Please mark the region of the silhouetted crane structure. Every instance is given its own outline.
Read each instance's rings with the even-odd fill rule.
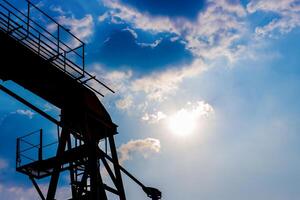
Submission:
[[[126,199],[121,172],[125,174],[139,185],[150,198],[157,200],[161,198],[161,192],[157,189],[145,186],[127,171],[119,165],[114,137],[117,132],[117,125],[113,123],[109,114],[98,99],[96,95],[104,95],[99,91],[104,89],[113,92],[111,89],[85,70],[85,44],[57,22],[29,1],[24,1],[27,9],[20,9],[5,0],[0,0],[0,54],[1,58],[0,73],[0,79],[4,81],[10,80],[14,82],[61,109],[60,121],[54,118],[0,83],[0,89],[40,114],[58,126],[59,134],[56,155],[48,158],[43,157],[44,148],[52,144],[43,145],[43,130],[35,132],[17,139],[17,150],[16,167],[17,171],[27,175],[31,180],[41,199],[54,200],[56,195],[60,172],[69,171],[72,200],[107,200],[110,193],[117,195],[120,200]],[[50,176],[50,181],[47,193],[45,197],[36,180]],[[37,160],[25,156],[24,152],[34,148],[38,149]],[[32,144],[27,138],[38,133],[39,139],[39,144]],[[108,174],[113,184],[109,186],[103,182],[103,173]],[[22,143],[28,144],[28,148],[24,149],[20,148]],[[31,160],[27,163],[21,162],[26,158]],[[105,150],[99,146],[105,142]],[[106,169],[105,173],[102,169]]]

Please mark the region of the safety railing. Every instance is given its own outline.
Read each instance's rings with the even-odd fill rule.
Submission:
[[[98,84],[112,92],[115,92],[96,78],[96,77],[85,70],[85,43],[71,33],[68,29],[61,25],[54,19],[40,9],[28,0],[23,0],[25,9],[18,8],[6,0],[0,0],[0,29],[47,61],[52,63],[53,65],[61,70],[89,89],[102,96],[104,95],[100,91],[96,90]]]
[[[44,143],[43,134],[43,130],[42,129],[35,131],[21,137],[17,137],[16,150],[16,168],[18,168],[30,163],[41,161],[52,156],[48,154],[53,152],[52,150],[56,148],[58,143],[57,141],[52,142],[45,144]]]

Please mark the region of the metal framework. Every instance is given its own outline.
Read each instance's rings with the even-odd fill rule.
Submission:
[[[25,0],[27,9],[25,13],[6,0],[0,0],[0,29],[28,48],[39,56],[52,63],[56,67],[64,72],[89,89],[103,97],[104,95],[99,91],[94,88],[98,86],[91,87],[89,83],[94,81],[94,85],[97,84],[114,93],[115,92],[96,78],[96,77],[85,70],[85,43],[75,36],[66,28],[61,25],[54,19],[33,4],[29,0]],[[49,24],[43,25],[32,17],[32,13],[38,13],[39,16]]]
[[[16,169],[29,177],[42,200],[54,200],[58,184],[60,173],[64,171],[69,171],[72,200],[109,200],[109,193],[116,195],[121,200],[125,200],[126,196],[122,179],[122,172],[139,185],[150,198],[157,200],[161,198],[161,191],[144,185],[119,164],[114,138],[117,133],[117,126],[112,121],[108,113],[95,94],[103,96],[102,92],[95,88],[101,87],[114,93],[114,91],[85,70],[84,43],[49,16],[29,1],[24,1],[26,5],[26,12],[20,10],[6,0],[0,0],[0,57],[3,62],[0,66],[0,80],[11,80],[61,109],[61,119],[57,120],[0,83],[1,90],[40,114],[58,126],[58,140],[48,144],[44,144],[43,135],[43,130],[39,130],[18,138],[17,143]],[[36,181],[46,177],[50,177],[49,187],[45,196]],[[44,157],[44,153],[51,145],[56,145],[57,149],[55,155],[50,157]],[[111,180],[112,184],[106,184],[103,178],[103,168]],[[47,27],[42,26],[36,19],[36,15],[47,22]],[[37,137],[36,144],[29,137]],[[100,147],[104,142],[105,148]]]

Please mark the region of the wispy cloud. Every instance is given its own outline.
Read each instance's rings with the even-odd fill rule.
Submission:
[[[84,17],[80,19],[74,18],[76,17],[72,17],[60,16],[58,20],[60,24],[69,28],[72,33],[82,40],[86,42],[89,40],[93,33],[94,22],[93,19],[92,15],[89,14]]]
[[[72,12],[68,11],[65,11],[61,6],[53,5],[51,6],[50,7],[50,8],[52,11],[57,13],[61,15],[72,15]]]
[[[0,184],[0,186],[1,198],[6,199],[11,199],[26,200],[35,199],[39,196],[38,195],[34,189],[32,188],[25,189],[25,188],[18,186],[8,186]]]
[[[131,24],[136,28],[142,29],[148,31],[155,32],[153,33],[162,32],[176,32],[176,29],[173,24],[169,18],[161,17],[154,17],[148,14],[142,13],[137,10],[133,8],[123,4],[120,2],[116,0],[106,0],[102,1],[104,5],[105,6],[111,9],[102,15],[98,18],[99,21],[103,21],[108,18],[111,22],[116,23],[120,23],[120,19],[122,24],[123,21],[128,22]]]
[[[129,95],[127,96],[122,99],[117,100],[116,103],[116,107],[122,110],[125,110],[131,108],[131,107],[133,104],[133,97]]]
[[[150,122],[154,121],[158,119],[161,120],[163,115],[157,113],[153,114],[153,110],[160,111],[159,104],[165,101],[174,95],[175,95],[181,84],[186,79],[195,77],[205,70],[206,70],[206,65],[200,60],[196,60],[191,64],[177,68],[173,68],[163,71],[140,77],[135,77],[132,71],[106,71],[103,66],[97,64],[94,67],[94,74],[104,75],[103,79],[115,90],[117,91],[118,95],[114,97],[116,102],[116,108],[123,110],[130,110],[130,113],[134,113],[144,120]]]
[[[160,152],[161,147],[160,142],[158,139],[150,138],[145,138],[147,139],[132,140],[125,144],[122,144],[118,149],[119,155],[119,159],[120,163],[122,163],[127,160],[129,160],[133,157],[131,156],[136,153],[140,154],[145,158],[146,158],[151,154]]]
[[[164,39],[161,38],[157,40],[156,40],[152,43],[136,43],[140,46],[145,47],[149,47],[154,48],[158,46],[162,41]]]
[[[275,37],[279,34],[284,34],[289,32],[295,28],[300,26],[300,6],[299,1],[295,0],[252,0],[247,6],[248,13],[263,12],[275,13],[279,16],[272,19],[269,23],[263,26],[255,28],[256,35],[260,37]]]
[[[124,29],[123,30],[123,31],[127,31],[131,33],[131,34],[136,40],[138,37],[138,36],[136,32],[132,29],[128,27]]]
[[[166,117],[161,108],[161,104],[172,97],[176,99],[176,92],[181,88],[181,84],[187,80],[198,76],[210,66],[207,61],[217,58],[226,58],[230,61],[235,61],[238,55],[246,49],[243,43],[238,41],[246,35],[247,29],[247,25],[246,21],[247,11],[240,3],[233,3],[226,0],[214,1],[207,1],[206,8],[198,13],[198,17],[193,22],[189,19],[181,17],[172,17],[152,15],[146,12],[142,12],[118,0],[105,0],[101,2],[109,9],[105,13],[100,16],[98,20],[102,22],[107,21],[111,23],[123,23],[129,26],[127,30],[136,38],[138,37],[135,30],[139,29],[153,34],[168,33],[164,35],[172,35],[171,41],[180,41],[184,44],[186,49],[194,54],[194,59],[191,63],[178,66],[168,66],[168,69],[159,71],[146,75],[137,77],[132,71],[116,71],[103,73],[101,70],[95,73],[107,74],[104,78],[109,85],[111,85],[118,91],[117,108],[123,110],[131,109],[131,113],[137,113],[139,118],[150,123],[160,121]],[[163,37],[153,43],[136,43],[142,46],[154,48],[164,39]]]
[[[32,119],[35,114],[35,113],[30,110],[19,109],[14,112],[11,113],[13,114],[17,114],[26,116],[30,119]]]
[[[165,32],[174,34],[180,37],[185,41],[186,49],[192,52],[195,56],[207,58],[211,59],[220,56],[224,56],[231,60],[235,58],[237,53],[243,49],[240,47],[233,48],[231,45],[239,40],[245,31],[245,25],[244,21],[246,14],[246,10],[239,4],[229,2],[225,0],[215,1],[208,1],[206,9],[202,12],[200,12],[196,21],[191,21],[185,18],[179,17],[175,18],[171,18],[164,16],[154,16],[148,13],[141,12],[134,8],[124,4],[117,0],[106,0],[102,3],[111,10],[98,17],[100,21],[108,20],[112,23],[116,22],[119,23],[121,22],[130,24],[133,28],[151,32],[155,34]]]
[[[94,21],[92,15],[88,14],[86,15],[82,18],[77,18],[73,16],[75,15],[65,14],[67,15],[62,15],[57,18],[58,23],[63,26],[67,28],[73,34],[78,38],[84,42],[89,42],[91,37],[93,36],[94,30]],[[79,41],[74,38],[67,35],[68,38],[63,39],[66,40],[72,40],[70,41],[63,41],[68,43],[71,47],[76,47],[79,45]],[[52,33],[57,31],[57,24],[53,23],[47,25],[47,30]]]
[[[39,196],[36,190],[32,187],[25,187],[18,185],[5,185],[0,183],[0,184],[1,199],[5,199],[24,200],[28,200],[37,199],[40,197]],[[56,198],[59,199],[66,199],[70,198],[70,191],[69,187],[65,186],[61,187],[60,186],[57,190]],[[44,184],[42,184],[41,186],[40,184],[40,188],[45,195],[46,192],[48,187]]]
[[[194,125],[199,124],[206,119],[211,117],[213,116],[215,112],[213,107],[209,104],[204,101],[197,101],[195,102],[188,102],[187,104],[180,108],[174,111],[170,111],[170,109],[167,110],[163,112],[164,111],[158,111],[153,113],[149,113],[147,111],[141,119],[141,120],[150,124],[154,124],[158,123],[162,121],[166,121],[168,124],[172,124],[174,127],[171,128],[180,129],[184,129],[193,128],[191,127],[187,127],[185,126],[187,125],[182,123],[186,123]],[[179,131],[183,131],[181,130],[176,130]]]
[[[158,122],[166,118],[167,117],[162,111],[158,111],[158,112],[151,114],[147,113],[146,112],[142,118],[142,120],[147,122],[151,124],[157,123]]]
[[[179,85],[184,79],[193,77],[197,76],[201,72],[205,70],[206,68],[205,64],[200,60],[195,60],[191,65],[183,66],[180,68],[170,69],[163,72],[154,73],[151,75],[140,78],[133,81],[131,86],[131,90],[135,92],[143,92],[146,96],[146,98],[150,100],[161,101],[165,99],[169,95],[173,93],[178,89]]]

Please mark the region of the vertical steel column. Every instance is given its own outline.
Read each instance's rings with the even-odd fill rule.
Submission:
[[[98,146],[98,142],[94,137],[94,136],[90,131],[88,125],[88,119],[89,121],[88,113],[85,113],[85,125],[86,123],[85,130],[85,135],[87,139],[87,144],[89,148],[88,151],[88,160],[87,165],[90,177],[90,191],[91,193],[89,199],[92,200],[107,200],[107,196],[104,187],[101,176],[99,170],[99,160],[97,154]]]
[[[17,138],[16,151],[16,167],[17,169],[20,165],[20,161],[21,163],[20,158],[20,138]]]
[[[38,156],[39,161],[43,160],[43,131],[44,130],[40,129],[39,136],[39,141],[40,139],[39,144],[40,142]]]
[[[75,179],[74,177],[75,175],[73,162],[70,162],[69,164],[70,168],[69,170],[71,185],[72,198],[75,199],[79,198],[78,197],[78,196],[75,185]],[[72,148],[72,144],[71,135],[69,135],[68,138],[68,142],[67,147],[68,145],[68,150],[71,150]]]
[[[58,163],[56,163],[56,167],[54,168],[52,173],[50,182],[47,195],[47,200],[54,200],[58,183],[61,166],[60,159],[65,149],[67,141],[68,134],[70,134],[68,130],[65,129],[67,128],[63,128],[62,131],[61,136],[59,140],[59,143],[56,156]]]

